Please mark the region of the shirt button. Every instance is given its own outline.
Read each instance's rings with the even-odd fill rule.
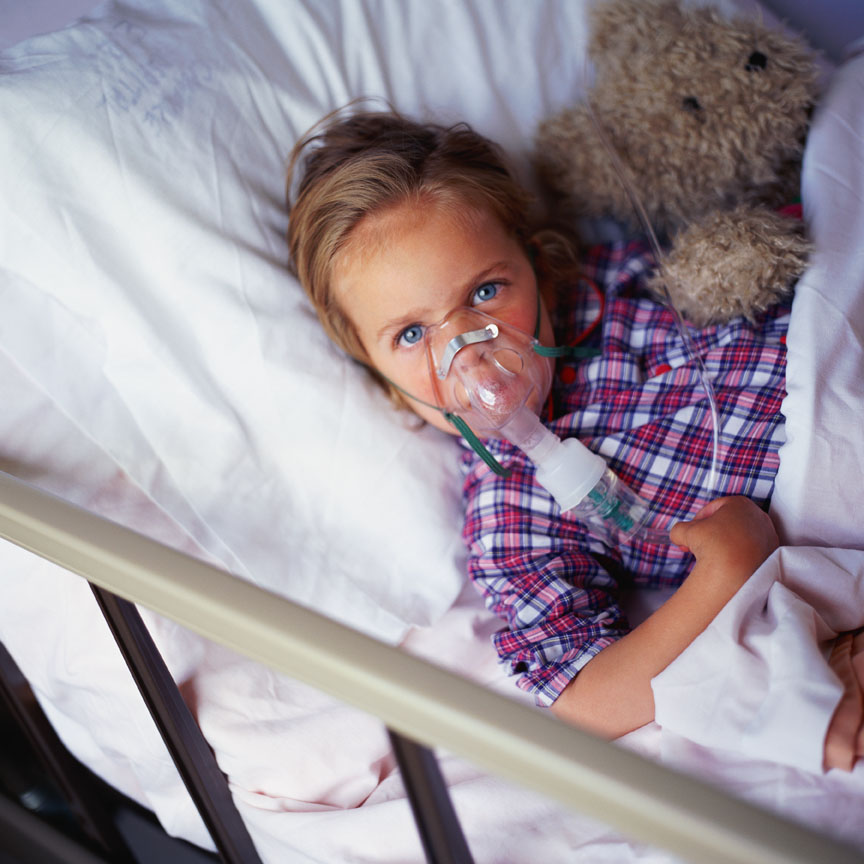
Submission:
[[[561,371],[559,376],[562,383],[569,386],[569,385],[573,384],[576,378],[576,370],[571,366],[565,366]]]
[[[655,371],[655,375],[662,375],[667,373],[671,371],[672,367],[668,364],[663,363],[658,366]]]

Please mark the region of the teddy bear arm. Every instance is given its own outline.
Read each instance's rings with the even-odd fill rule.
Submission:
[[[741,205],[731,210],[714,212],[675,234],[663,267],[649,279],[649,287],[662,298],[664,282],[668,288],[672,301],[684,317],[697,326],[726,322],[740,315],[753,320],[769,308],[789,295],[795,282],[806,267],[811,247],[804,235],[802,223],[764,207]]]

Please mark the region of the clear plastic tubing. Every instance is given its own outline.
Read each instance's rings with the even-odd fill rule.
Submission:
[[[587,526],[591,533],[611,548],[635,538],[651,543],[666,544],[670,542],[668,532],[658,526],[648,505],[608,467],[604,459],[574,438],[562,440],[544,426],[537,415],[526,407],[517,412],[501,429],[501,434],[524,452],[535,465],[537,481],[553,496],[563,512],[570,512]]]
[[[603,147],[610,159],[614,170],[633,207],[650,243],[658,270],[662,276],[664,301],[672,313],[679,334],[691,360],[695,365],[699,379],[707,400],[712,427],[712,456],[709,474],[702,496],[708,498],[716,492],[719,480],[719,460],[721,425],[716,395],[703,361],[697,350],[680,313],[673,301],[669,289],[669,275],[665,265],[665,257],[653,227],[637,191],[616,150],[599,120],[589,97],[586,101],[590,117]],[[586,68],[586,81],[590,80]]]

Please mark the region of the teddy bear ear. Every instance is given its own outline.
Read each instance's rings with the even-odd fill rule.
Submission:
[[[635,55],[644,50],[646,45],[661,47],[683,29],[686,14],[675,0],[596,0],[589,11],[589,52],[592,59],[598,66]]]

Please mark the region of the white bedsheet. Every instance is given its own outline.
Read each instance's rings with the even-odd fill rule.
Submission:
[[[461,593],[458,488],[450,442],[402,427],[364,377],[325,343],[304,300],[282,271],[281,162],[294,137],[328,110],[363,92],[384,95],[409,112],[468,120],[521,156],[539,117],[580,93],[583,4],[566,0],[393,3],[386,0],[229,4],[137,1],[105,6],[91,21],[0,54],[0,296],[5,307],[0,323],[0,466],[93,509],[387,639],[518,697],[495,663],[487,635],[498,626],[470,591]],[[790,547],[773,557],[700,639],[656,681],[658,723],[626,736],[625,745],[864,846],[863,772],[820,774],[818,732],[826,727],[838,687],[823,665],[824,643],[860,609],[862,536],[855,522],[862,462],[862,262],[855,244],[864,211],[862,60],[840,71],[812,132],[805,165],[804,204],[819,249],[796,297],[789,337],[788,433],[773,507]],[[145,612],[145,620],[202,725],[266,862],[409,862],[423,859],[403,791],[379,723]],[[0,632],[71,751],[120,789],[153,809],[169,832],[211,846],[83,582],[6,544],[0,550]],[[668,855],[633,844],[617,833],[444,755],[445,772],[477,862],[672,862]],[[706,674],[718,642],[733,648],[743,638],[740,687],[730,692]],[[807,601],[814,586],[850,590],[843,623]],[[805,704],[811,736],[785,723],[792,698]],[[788,660],[802,662],[787,688],[755,689],[771,673],[790,679]],[[796,650],[777,652],[757,632],[775,626]],[[679,691],[696,679],[706,694],[698,701]],[[697,708],[723,695],[721,717]]]
[[[811,265],[797,285],[788,335],[787,397],[783,404],[787,430],[771,510],[786,545],[773,555],[685,652],[653,682],[662,757],[814,825],[831,829],[864,848],[864,760],[859,760],[850,776],[834,769],[822,778],[825,735],[843,688],[826,661],[836,634],[864,626],[864,531],[861,520],[861,480],[864,476],[864,436],[860,433],[864,394],[864,258],[861,253],[864,219],[864,54],[857,54],[837,71],[815,117],[805,156],[802,195],[807,223],[816,247]]]

